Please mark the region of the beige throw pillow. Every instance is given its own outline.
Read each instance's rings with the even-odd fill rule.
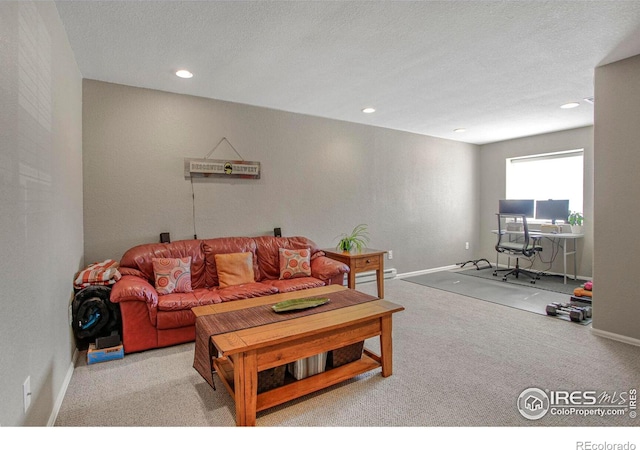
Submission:
[[[253,257],[251,252],[245,252],[243,253],[215,254],[215,259],[220,288],[254,282]]]

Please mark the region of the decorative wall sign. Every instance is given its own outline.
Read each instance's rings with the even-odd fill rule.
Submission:
[[[256,179],[260,179],[260,163],[253,161],[245,161],[225,136],[218,143],[203,159],[184,158],[184,172],[185,178],[193,178],[194,176],[205,177],[211,176]],[[218,160],[209,158],[223,142],[226,142],[241,160]]]
[[[233,178],[260,179],[260,162],[239,160],[196,159],[192,158],[184,158],[184,171],[185,179],[196,176],[207,177],[211,176]]]
[[[245,161],[244,159],[233,146],[226,137],[223,137],[209,153],[205,157],[200,159],[194,158],[184,158],[184,173],[185,179],[189,179],[191,184],[193,208],[193,217],[194,239],[197,239],[196,224],[196,207],[194,187],[194,178],[206,178],[210,177],[223,178],[260,179],[261,173],[260,162],[252,161]],[[209,158],[219,147],[225,141],[239,158],[239,160],[219,159],[211,159]]]

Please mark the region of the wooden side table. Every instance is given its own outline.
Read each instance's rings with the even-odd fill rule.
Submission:
[[[341,262],[348,265],[350,269],[348,276],[348,287],[355,290],[355,277],[356,273],[374,270],[376,271],[378,297],[381,299],[384,298],[384,255],[388,251],[365,248],[359,252],[355,251],[351,252],[341,252],[335,249],[322,249],[326,256],[330,258]]]

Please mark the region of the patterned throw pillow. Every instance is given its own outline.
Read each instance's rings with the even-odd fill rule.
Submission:
[[[253,256],[251,252],[244,252],[242,253],[218,254],[214,255],[219,283],[220,288],[254,282],[253,260]]]
[[[280,248],[279,251],[280,273],[280,279],[288,279],[300,277],[306,277],[311,276],[310,259],[310,249],[301,249],[297,250],[285,249]]]
[[[152,260],[155,278],[155,286],[159,295],[166,295],[174,292],[179,293],[183,293],[192,292],[191,277],[190,269],[191,257],[183,258],[153,258]]]

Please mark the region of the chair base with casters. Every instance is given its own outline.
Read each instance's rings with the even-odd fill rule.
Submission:
[[[530,283],[535,285],[536,280],[540,279],[539,273],[534,272],[524,269],[520,268],[519,263],[519,258],[516,258],[516,264],[514,268],[502,269],[495,269],[492,276],[497,276],[499,272],[505,272],[501,279],[506,282],[509,275],[514,275],[518,279],[520,274],[525,275],[531,278]]]

